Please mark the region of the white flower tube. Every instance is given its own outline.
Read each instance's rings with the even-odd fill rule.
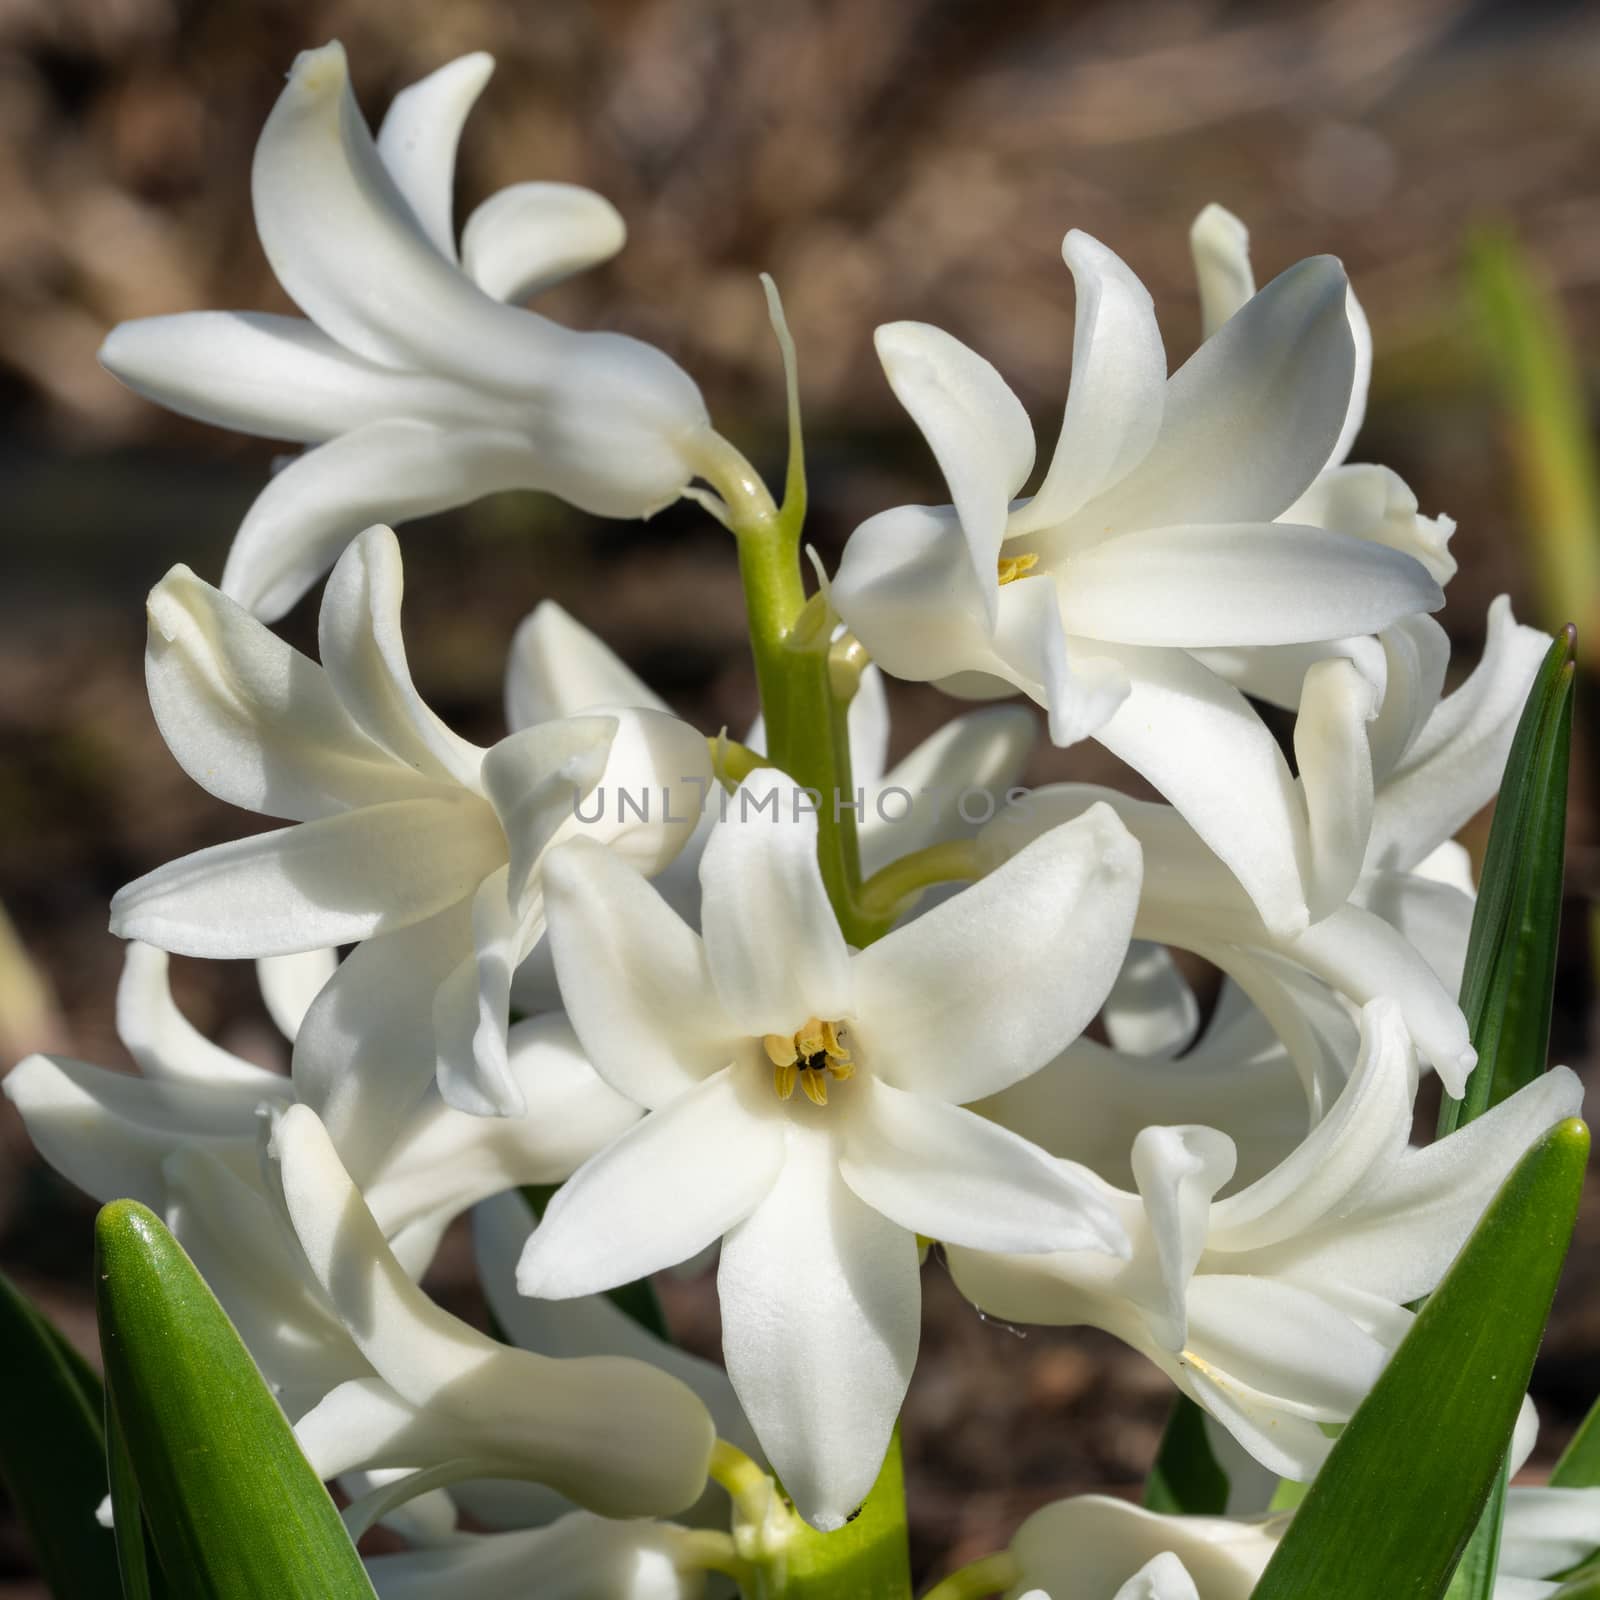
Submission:
[[[561,989],[580,1040],[613,1087],[650,1108],[645,1121],[583,1167],[556,1196],[524,1254],[518,1284],[525,1294],[558,1298],[593,1292],[688,1258],[721,1236],[719,1286],[728,1374],[769,1459],[804,1517],[823,1529],[841,1526],[875,1478],[908,1382],[918,1343],[918,1233],[998,1250],[1121,1249],[1125,1239],[1094,1178],[961,1107],[1036,1070],[1092,1018],[1122,963],[1139,878],[1138,852],[1106,809],[1046,836],[997,874],[856,954],[845,946],[817,868],[815,812],[791,780],[762,769],[741,785],[702,857],[703,938],[682,922],[638,875],[605,851],[579,843],[553,854],[547,871],[552,947]]]
[[[247,432],[316,445],[272,480],[239,528],[224,575],[223,592],[269,621],[288,609],[366,525],[431,514],[503,488],[544,489],[600,516],[644,517],[676,499],[694,475],[709,422],[695,383],[661,351],[622,334],[572,331],[510,303],[610,257],[623,243],[623,221],[602,197],[566,184],[526,183],[493,194],[467,220],[458,250],[450,217],[454,159],[460,128],[494,66],[481,52],[455,61],[398,95],[375,142],[355,104],[343,47],[334,42],[298,57],[256,148],[252,195],[260,241],[281,284],[309,320],[255,313],[189,313],[122,324],[105,340],[100,360],[130,387],[184,414]]]
[[[360,1177],[435,1076],[449,1103],[479,1114],[516,1115],[525,1105],[507,1059],[510,977],[543,933],[542,860],[552,844],[581,833],[605,841],[653,873],[688,840],[711,772],[704,739],[667,713],[623,707],[525,728],[485,751],[455,736],[422,702],[410,679],[400,633],[401,567],[394,534],[382,527],[367,530],[341,558],[322,598],[319,665],[294,651],[238,606],[180,566],[151,593],[147,676],[153,709],[170,748],[194,779],[220,798],[298,824],[211,848],[161,867],[120,891],[112,902],[112,931],[177,952],[212,957],[263,956],[360,943],[312,1005],[295,1044],[298,1095],[325,1116]],[[585,811],[582,802],[598,789],[611,803]]]
[[[991,365],[938,329],[908,322],[879,329],[878,348],[893,387],[927,437],[952,493],[952,507],[903,507],[875,516],[852,535],[831,590],[840,614],[887,672],[968,692],[1023,691],[1049,710],[1052,737],[1062,745],[1091,734],[1157,786],[1241,880],[1271,928],[1291,933],[1310,918],[1300,877],[1304,830],[1288,768],[1264,723],[1197,653],[1217,647],[1280,646],[1372,632],[1444,601],[1437,583],[1411,556],[1348,533],[1281,520],[1338,448],[1355,387],[1356,365],[1343,270],[1328,257],[1299,263],[1253,298],[1169,380],[1150,295],[1115,254],[1075,231],[1062,246],[1080,294],[1071,387],[1056,453],[1036,495],[1012,505],[1033,465],[1033,435],[1022,407]]]

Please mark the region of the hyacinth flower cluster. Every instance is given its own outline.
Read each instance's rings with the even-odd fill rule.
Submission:
[[[215,584],[178,565],[150,593],[146,680],[170,752],[209,793],[278,824],[158,867],[114,896],[110,931],[128,942],[116,1018],[138,1074],[37,1054],[3,1080],[41,1155],[94,1197],[149,1207],[204,1276],[353,1536],[388,1528],[362,1579],[382,1598],[867,1594],[859,1568],[819,1588],[817,1550],[848,1548],[857,1519],[900,1519],[896,1424],[917,1364],[923,1273],[946,1272],[974,1308],[1019,1325],[1092,1325],[1121,1338],[1171,1379],[1233,1487],[1214,1515],[1176,1515],[1090,1495],[1047,1506],[945,1592],[1091,1600],[1244,1600],[1295,1522],[1276,1487],[1313,1482],[1509,1177],[1582,1100],[1575,1076],[1556,1066],[1435,1143],[1413,1142],[1413,1108],[1430,1074],[1460,1099],[1478,1060],[1460,995],[1476,888],[1457,830],[1492,798],[1551,640],[1494,602],[1483,656],[1446,691],[1450,519],[1427,514],[1394,472],[1352,461],[1373,355],[1362,310],[1336,259],[1304,260],[1257,288],[1242,223],[1208,205],[1191,235],[1204,323],[1195,349],[1168,354],[1145,286],[1107,245],[1074,230],[1062,244],[1077,310],[1063,418],[1041,472],[1032,423],[996,368],[938,327],[903,321],[876,330],[885,375],[931,451],[928,504],[879,511],[809,587],[793,344],[767,285],[790,376],[791,465],[782,505],[711,419],[694,380],[663,352],[620,334],[564,328],[523,302],[622,247],[623,222],[597,194],[533,180],[452,218],[455,145],[493,63],[464,56],[401,93],[373,134],[337,43],[300,56],[257,145],[251,189],[262,248],[301,317],[191,310],[114,329],[101,359],[128,386],[190,417],[304,446],[262,489]],[[506,734],[486,749],[452,732],[413,687],[403,629],[403,522],[510,488],[540,489],[594,515],[639,519],[687,496],[730,529],[743,579],[762,715],[742,740],[689,725],[579,621],[544,601],[506,644]],[[1542,1596],[1600,1546],[1600,1488],[1510,1489],[1492,1594]],[[171,998],[168,956],[253,960],[290,1064],[287,1076],[237,1059],[196,1031]],[[653,1273],[715,1259],[723,1362],[692,1356],[621,1307]],[[1159,796],[1022,781],[1040,739],[1100,742]],[[448,1228],[469,1225],[492,1332],[447,1313],[419,1286]],[[970,707],[892,765],[886,677],[935,683]],[[272,626],[322,581],[315,660]]]

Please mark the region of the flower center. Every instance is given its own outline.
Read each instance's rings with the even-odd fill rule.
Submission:
[[[1028,576],[1037,565],[1039,560],[1038,553],[1025,552],[1011,556],[1001,556],[998,561],[998,582],[1002,586]]]
[[[812,1016],[793,1036],[768,1034],[762,1040],[764,1050],[773,1065],[775,1091],[781,1100],[789,1100],[798,1084],[808,1099],[818,1106],[827,1105],[829,1077],[842,1081],[853,1076],[854,1068],[850,1051],[842,1042],[843,1024],[832,1021],[821,1021]]]

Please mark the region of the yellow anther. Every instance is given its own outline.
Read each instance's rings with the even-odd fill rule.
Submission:
[[[1026,552],[1012,556],[1001,556],[998,561],[998,582],[1002,586],[1029,575],[1038,563],[1039,557],[1036,553]]]
[[[815,1105],[827,1105],[828,1079],[847,1080],[855,1074],[851,1052],[841,1039],[841,1024],[811,1017],[791,1036],[767,1035],[762,1038],[763,1049],[774,1069],[774,1089],[780,1099],[789,1100],[797,1084]]]

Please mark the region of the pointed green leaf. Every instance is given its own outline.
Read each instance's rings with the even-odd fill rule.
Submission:
[[[1573,635],[1570,627],[1557,636],[1532,686],[1512,744],[1490,834],[1462,983],[1461,1002],[1479,1058],[1462,1100],[1445,1099],[1438,1124],[1441,1137],[1480,1114],[1545,1071],[1560,920],[1573,681]]]
[[[116,1550],[124,1600],[164,1600],[168,1592],[153,1553],[139,1498],[136,1479],[116,1410],[108,1398],[106,1409],[106,1445],[115,1528]]]
[[[1342,1600],[1436,1600],[1446,1588],[1502,1465],[1571,1234],[1589,1148],[1587,1129],[1573,1118],[1552,1129],[1519,1162],[1334,1447],[1254,1591],[1253,1600],[1293,1600],[1336,1595]]]
[[[1600,1484],[1600,1400],[1597,1400],[1568,1444],[1550,1474],[1549,1484],[1558,1487],[1592,1487]]]
[[[154,1214],[134,1201],[116,1201],[102,1209],[96,1223],[96,1276],[99,1319],[109,1392],[166,1586],[176,1600],[374,1600],[371,1585],[328,1494],[299,1449],[291,1429],[228,1319],[180,1246]]]
[[[96,1522],[95,1513],[108,1487],[98,1379],[74,1349],[6,1278],[0,1274],[0,1371],[4,1372],[5,1399],[0,1408],[0,1469],[45,1580],[58,1600],[104,1600],[119,1593],[113,1537]]]
[[[1166,1514],[1223,1514],[1226,1510],[1230,1480],[1214,1456],[1204,1430],[1204,1414],[1199,1406],[1185,1395],[1179,1396],[1163,1434],[1157,1456],[1145,1485],[1143,1503],[1149,1509]]]

